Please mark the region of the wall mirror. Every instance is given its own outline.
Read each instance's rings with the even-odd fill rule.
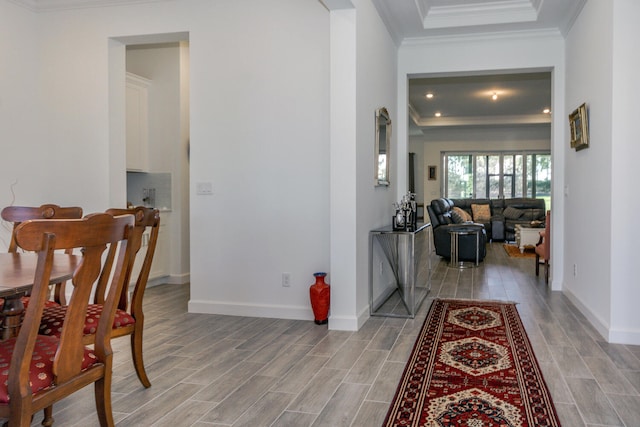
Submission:
[[[375,140],[374,163],[374,181],[376,186],[388,186],[390,183],[389,171],[390,159],[390,153],[391,121],[387,109],[383,107],[376,110],[376,125]]]

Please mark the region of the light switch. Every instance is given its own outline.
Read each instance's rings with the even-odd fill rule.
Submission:
[[[196,183],[196,194],[199,195],[212,195],[213,193],[213,187],[211,182],[200,182]]]

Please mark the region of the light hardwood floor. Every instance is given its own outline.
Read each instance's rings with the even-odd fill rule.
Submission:
[[[330,331],[314,322],[191,314],[187,314],[188,285],[164,285],[148,289],[146,296],[145,361],[153,387],[145,390],[138,381],[131,364],[128,337],[113,341],[116,350],[113,387],[113,411],[118,426],[293,426],[297,427],[314,426],[379,426],[383,420],[407,359],[433,297],[515,300],[554,400],[563,426],[640,426],[640,346],[608,345],[561,293],[548,291],[542,277],[535,278],[533,259],[508,258],[500,243],[491,243],[485,262],[478,268],[459,271],[447,268],[442,260],[435,265],[432,291],[415,319],[372,318],[357,332]],[[97,426],[91,387],[54,406],[55,426]],[[34,417],[33,425],[39,425],[42,416]]]

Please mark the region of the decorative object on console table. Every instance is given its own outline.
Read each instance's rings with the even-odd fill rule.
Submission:
[[[322,272],[314,273],[315,283],[310,286],[310,299],[314,315],[315,323],[319,325],[328,323],[328,313],[330,305],[330,286],[325,281],[326,273]]]
[[[394,230],[405,230],[406,226],[404,212],[403,210],[396,208],[396,210],[395,214],[392,219],[393,229]]]
[[[585,102],[569,115],[570,131],[571,139],[570,141],[571,147],[578,151],[589,147],[588,117],[587,108]]]
[[[417,228],[417,204],[415,200],[415,193],[407,192],[399,203],[392,203],[395,210],[395,214],[392,222],[393,230],[398,231],[402,230],[407,231],[415,231]]]

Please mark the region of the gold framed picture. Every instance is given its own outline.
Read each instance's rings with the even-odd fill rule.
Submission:
[[[571,138],[570,143],[571,147],[578,151],[589,147],[588,121],[588,117],[586,103],[583,103],[569,115],[570,133]]]

